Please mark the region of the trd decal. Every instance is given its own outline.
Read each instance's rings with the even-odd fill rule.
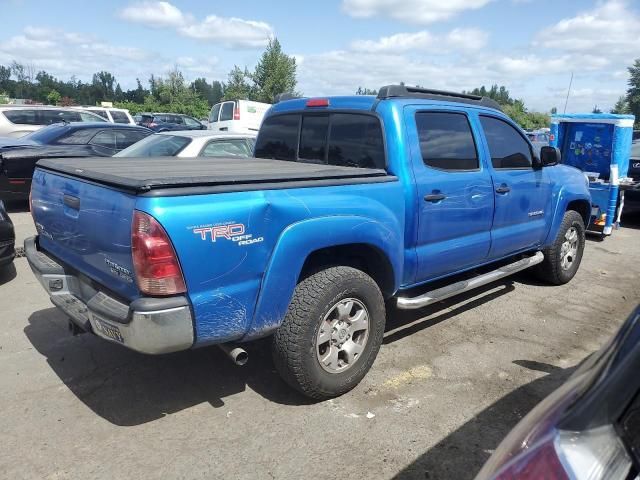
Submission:
[[[244,246],[264,241],[264,237],[255,237],[251,234],[245,234],[246,229],[244,224],[238,223],[233,223],[229,224],[204,226],[200,226],[192,229],[193,233],[200,236],[201,240],[215,242],[222,240],[228,240],[234,242],[239,246]]]

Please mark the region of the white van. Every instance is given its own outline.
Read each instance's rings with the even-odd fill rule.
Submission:
[[[208,121],[208,129],[215,131],[234,133],[254,133],[258,131],[266,112],[271,106],[271,104],[245,100],[237,100],[222,102],[214,105],[211,110]]]

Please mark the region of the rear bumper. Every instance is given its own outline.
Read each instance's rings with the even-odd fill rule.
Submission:
[[[15,257],[15,250],[14,239],[4,241],[0,240],[0,268],[12,262]]]
[[[87,332],[91,332],[105,339],[142,353],[159,354],[189,349],[193,345],[194,335],[193,320],[189,303],[185,297],[153,298],[139,298],[127,304],[100,290],[83,276],[62,265],[44,251],[39,250],[36,237],[29,237],[24,244],[26,257],[35,276],[49,295],[52,303],[70,317],[71,321]]]

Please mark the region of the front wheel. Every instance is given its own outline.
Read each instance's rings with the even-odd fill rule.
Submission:
[[[346,393],[358,384],[372,366],[381,345],[385,323],[385,309],[382,294],[373,279],[361,271],[350,267],[339,266],[322,270],[306,278],[298,284],[284,320],[274,335],[272,347],[275,366],[283,379],[294,388],[307,396],[317,399],[327,399]]]
[[[555,240],[551,246],[543,251],[545,257],[542,263],[538,265],[537,272],[538,276],[542,279],[556,285],[564,284],[570,281],[576,274],[581,261],[585,244],[585,228],[583,220],[581,216],[578,212],[570,210],[564,213],[564,217]]]

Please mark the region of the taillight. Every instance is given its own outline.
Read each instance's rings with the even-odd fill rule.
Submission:
[[[186,289],[183,275],[176,255],[170,240],[163,228],[152,216],[136,210],[133,215],[132,228],[132,244],[133,262],[139,289],[142,293],[155,296],[164,296],[184,293]]]
[[[313,98],[306,101],[306,107],[328,107],[329,105],[329,100],[326,98]]]
[[[237,105],[234,109],[233,119],[236,120],[240,120],[240,110],[238,106]]]

